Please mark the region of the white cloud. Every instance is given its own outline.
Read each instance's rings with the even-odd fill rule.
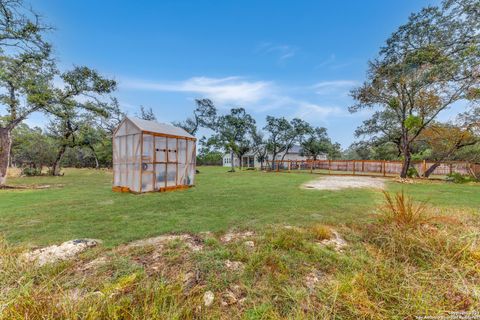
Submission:
[[[358,83],[354,80],[343,80],[323,81],[312,85],[292,88],[287,86],[281,86],[272,81],[249,80],[243,77],[233,76],[224,78],[201,77],[194,77],[181,81],[152,81],[125,79],[120,82],[120,87],[137,90],[147,90],[163,92],[177,92],[195,94],[212,99],[219,108],[227,108],[233,105],[245,107],[248,111],[261,117],[268,113],[283,115],[289,118],[298,117],[310,122],[326,122],[331,116],[344,117],[351,117],[344,106],[345,102],[337,99]],[[338,103],[342,104],[341,108]]]
[[[325,81],[319,82],[312,86],[312,87],[318,95],[325,95],[337,93],[346,93],[352,88],[360,84],[359,83],[359,82],[352,80],[336,80],[332,81]]]
[[[349,66],[353,64],[353,61],[342,62],[338,62],[335,54],[330,54],[330,56],[322,61],[314,67],[316,68],[314,69],[330,68],[328,69],[334,70],[343,68]]]
[[[295,47],[290,45],[278,45],[268,42],[264,42],[260,44],[259,44],[256,49],[255,51],[260,54],[274,54],[278,55],[278,62],[283,64],[286,60],[295,56],[298,50],[299,49]]]
[[[335,54],[331,54],[328,58],[319,63],[315,68],[320,68],[331,65],[335,62],[336,58]]]
[[[211,78],[207,77],[193,77],[184,81],[176,82],[152,82],[141,80],[128,80],[119,82],[121,87],[131,89],[147,90],[169,92],[187,92],[200,94],[213,100],[220,103],[225,103],[229,102],[238,103],[254,103],[266,98],[272,92],[273,86],[272,82],[260,81],[249,81],[243,78],[239,77]]]
[[[323,106],[316,104],[308,102],[302,101],[298,101],[298,109],[295,115],[297,117],[306,120],[306,121],[317,120],[324,122],[331,116],[340,116],[345,115],[345,111],[338,107],[332,106]]]

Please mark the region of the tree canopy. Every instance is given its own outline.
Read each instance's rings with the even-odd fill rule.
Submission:
[[[378,58],[370,62],[367,78],[363,85],[353,90],[352,95],[356,102],[350,109],[351,113],[366,108],[380,108],[369,123],[360,130],[370,134],[380,133],[398,145],[404,160],[401,176],[406,177],[411,159],[412,145],[420,135],[437,117],[440,112],[452,106],[455,102],[462,101],[478,102],[480,98],[479,84],[480,78],[479,68],[480,64],[480,38],[478,17],[479,3],[473,0],[459,0],[457,1],[445,1],[441,7],[428,7],[410,16],[409,21],[403,25],[386,41],[386,45],[381,50]],[[392,125],[387,133],[383,132],[387,121]]]

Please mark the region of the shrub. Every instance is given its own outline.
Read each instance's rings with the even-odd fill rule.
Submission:
[[[41,169],[37,168],[30,167],[26,167],[22,170],[22,174],[26,176],[37,176],[41,175]]]
[[[461,184],[462,183],[474,182],[477,181],[476,179],[472,177],[467,175],[463,175],[459,173],[450,173],[452,174],[448,174],[446,180],[450,182],[457,183]]]
[[[410,178],[414,178],[419,177],[419,174],[416,168],[412,167],[410,167],[407,172],[407,176]]]

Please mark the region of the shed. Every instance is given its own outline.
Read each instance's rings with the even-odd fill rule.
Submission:
[[[195,182],[196,138],[183,129],[167,124],[144,120],[132,117],[126,117],[119,125],[113,134],[113,191],[138,193],[156,191],[163,191],[187,188],[193,186]]]

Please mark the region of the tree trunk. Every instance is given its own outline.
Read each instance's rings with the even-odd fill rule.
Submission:
[[[272,153],[271,165],[270,166],[271,171],[275,171],[275,163],[276,153]]]
[[[0,187],[5,186],[7,178],[7,174],[8,168],[10,161],[10,155],[12,140],[11,134],[11,130],[7,128],[0,128]]]
[[[235,172],[234,165],[234,154],[235,153],[231,152],[231,172]]]
[[[95,169],[99,169],[99,163],[98,158],[94,149],[93,146],[89,145],[89,147],[92,152],[95,162]]]
[[[440,166],[441,163],[439,162],[435,162],[432,166],[427,169],[424,174],[424,177],[427,178],[434,172],[436,168]]]
[[[62,145],[59,150],[56,157],[52,167],[51,175],[55,176],[59,176],[60,175],[61,165],[61,161],[66,150],[67,146],[68,145]]]
[[[407,146],[407,148],[403,150],[404,156],[404,158],[402,167],[400,175],[401,178],[407,178],[408,172],[411,162],[411,156],[410,151]]]

